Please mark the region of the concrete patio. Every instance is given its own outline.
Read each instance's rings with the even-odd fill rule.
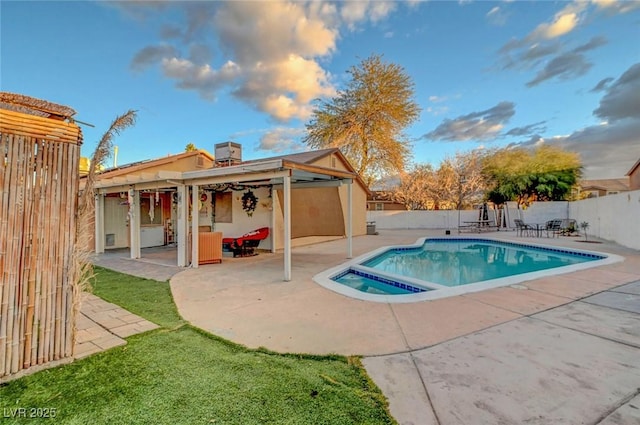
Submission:
[[[225,258],[222,264],[184,270],[171,278],[171,288],[181,316],[199,327],[242,344],[285,352],[361,354],[367,371],[389,399],[391,412],[403,424],[506,424],[519,423],[556,424],[638,424],[640,408],[640,253],[612,244],[583,244],[575,238],[538,239],[517,238],[513,232],[498,232],[481,236],[533,242],[613,253],[625,257],[624,262],[461,296],[410,304],[386,304],[361,301],[339,295],[312,282],[312,275],[345,261],[345,240],[335,241],[293,249],[293,281],[283,282],[282,254],[266,253],[247,258]],[[442,235],[443,231],[395,231],[354,238],[354,255],[359,255],[381,246],[414,242],[419,236]]]

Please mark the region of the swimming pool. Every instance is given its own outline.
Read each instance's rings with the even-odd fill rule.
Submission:
[[[329,289],[351,297],[372,301],[389,302],[409,302],[439,298],[501,286],[511,285],[537,278],[584,269],[623,260],[623,258],[610,254],[482,238],[422,238],[413,245],[381,248],[344,264],[314,276],[315,281]]]

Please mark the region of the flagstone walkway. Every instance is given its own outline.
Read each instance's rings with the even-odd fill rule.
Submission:
[[[103,300],[93,294],[85,293],[77,323],[77,331],[74,359],[80,359],[108,349],[126,344],[126,337],[158,328],[157,325],[118,306]]]

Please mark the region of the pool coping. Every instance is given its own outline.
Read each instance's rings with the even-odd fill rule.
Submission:
[[[593,251],[580,249],[561,249],[543,244],[506,241],[502,239],[480,236],[462,236],[440,237],[429,236],[419,238],[413,244],[384,246],[349,260],[339,265],[332,267],[313,276],[312,280],[319,285],[341,295],[360,300],[381,303],[412,303],[439,299],[501,287],[510,286],[517,287],[521,283],[537,279],[570,273],[591,268],[612,264],[624,261],[624,257],[606,252]],[[389,250],[396,249],[413,249],[421,247],[428,240],[474,240],[533,247],[546,250],[584,254],[606,258],[510,276],[477,282],[460,286],[450,287],[405,276],[400,276],[364,266],[361,264]],[[335,277],[348,271],[349,269],[368,274],[376,275],[399,282],[426,289],[424,292],[394,295],[369,294],[331,280]]]

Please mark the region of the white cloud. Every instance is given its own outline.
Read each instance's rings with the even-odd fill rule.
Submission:
[[[435,116],[442,115],[448,112],[449,108],[445,106],[441,106],[443,107],[427,107],[425,110],[426,112],[431,114]]]
[[[256,149],[279,153],[304,150],[304,146],[300,141],[301,137],[306,133],[306,129],[296,128],[279,127],[267,130],[265,132],[261,137],[259,145]]]
[[[356,29],[358,23],[369,20],[374,23],[381,21],[391,13],[396,10],[397,6],[396,2],[390,1],[355,0],[353,1],[344,1],[340,10],[340,17],[350,30]]]
[[[208,65],[198,65],[186,59],[179,59],[175,58],[163,59],[161,64],[164,74],[168,77],[178,80],[177,86],[183,89],[197,89],[203,98],[209,99],[213,99],[216,91],[222,86],[230,83],[237,79],[241,71],[237,64],[230,61],[218,69],[213,69]]]
[[[542,141],[546,144],[559,146],[566,150],[579,153],[584,167],[584,178],[591,179],[622,178],[640,156],[640,144],[637,136],[640,132],[640,120],[627,119],[613,124],[592,126],[576,131],[569,135],[557,136],[545,139],[528,141],[521,144],[523,146],[530,146],[538,144]]]
[[[640,63],[636,63],[626,70],[619,78],[606,88],[606,92],[600,102],[599,106],[594,112],[595,115],[611,122],[627,118],[631,118],[640,120]],[[640,145],[640,138],[637,143]]]
[[[120,8],[128,12],[171,13],[171,25],[161,25],[161,34],[172,43],[146,47],[135,56],[131,64],[132,69],[139,70],[153,64],[159,64],[165,76],[174,80],[178,88],[197,91],[205,99],[214,99],[217,91],[225,88],[233,95],[279,121],[308,118],[312,112],[311,100],[333,96],[336,92],[332,75],[323,68],[322,63],[334,53],[341,29],[348,28],[355,29],[358,24],[365,22],[375,23],[385,18],[399,7],[397,3],[388,1],[306,2],[273,0],[269,1],[193,2],[178,2],[167,4],[143,3],[133,6],[125,5]],[[176,23],[176,16],[182,16],[184,23]]]
[[[260,62],[253,67],[244,70],[246,78],[244,83],[233,94],[253,104],[260,110],[265,112],[280,121],[285,121],[293,117],[304,119],[309,118],[312,109],[310,104],[313,99],[320,97],[327,97],[335,94],[335,90],[329,82],[327,74],[316,61],[292,55],[287,58],[276,62]]]
[[[572,31],[577,25],[579,21],[577,13],[568,13],[556,15],[554,22],[550,24],[545,23],[538,26],[534,32],[537,36],[548,39],[559,37]]]
[[[489,23],[496,26],[502,26],[506,24],[508,18],[508,14],[504,10],[498,6],[495,6],[487,12],[486,17]]]
[[[589,41],[570,50],[564,50],[564,44],[554,40],[545,40],[534,32],[522,40],[513,39],[504,45],[500,50],[503,62],[502,69],[514,68],[519,69],[534,69],[543,65],[532,79],[525,84],[529,87],[533,87],[545,81],[555,78],[566,80],[579,77],[587,73],[592,66],[585,53],[607,44],[607,39],[602,36],[594,36]],[[556,55],[547,61],[546,57]],[[537,31],[542,31],[540,26]]]
[[[489,140],[498,137],[505,125],[515,113],[515,105],[511,102],[503,101],[493,107],[486,110],[475,112],[458,117],[454,119],[446,119],[434,130],[422,136],[423,139],[434,141],[440,140],[447,141]]]
[[[141,71],[166,57],[174,57],[178,52],[173,46],[165,45],[159,45],[157,46],[148,46],[140,50],[134,57],[130,65],[131,69],[134,71]]]
[[[526,87],[532,87],[537,85],[544,81],[557,77],[562,80],[565,80],[573,78],[586,74],[593,65],[587,61],[583,55],[577,53],[569,52],[558,56],[549,61],[543,69],[541,69],[533,79],[526,83]]]
[[[618,0],[592,0],[595,5],[599,8],[603,10],[608,13],[626,13],[636,9],[640,7],[640,3],[636,0],[626,0],[622,1]]]
[[[564,135],[543,139],[538,136],[520,144],[526,146],[541,142],[558,145],[567,150],[577,152],[581,155],[584,167],[585,178],[595,179],[606,178],[622,178],[640,156],[640,145],[638,137],[640,133],[640,96],[636,95],[640,92],[640,62],[629,67],[615,82],[612,78],[606,78],[600,81],[596,87],[597,91],[605,91],[598,108],[594,111],[594,115],[602,119],[601,123],[578,130],[568,135]],[[519,131],[515,131],[513,135],[518,135]]]

